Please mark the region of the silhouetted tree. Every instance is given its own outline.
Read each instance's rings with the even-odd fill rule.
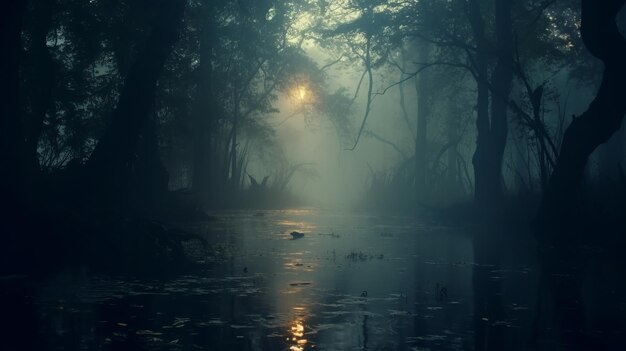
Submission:
[[[25,148],[20,110],[20,102],[18,94],[19,88],[19,73],[22,21],[25,8],[25,2],[20,0],[10,0],[3,3],[0,7],[0,33],[4,47],[0,54],[0,150],[2,169],[0,173],[0,189],[2,189],[2,195],[9,206],[14,206],[19,191],[23,190],[21,185],[24,169],[23,153]]]
[[[213,78],[212,69],[214,40],[218,37],[215,33],[213,3],[205,0],[201,2],[200,9],[202,20],[199,44],[197,89],[194,116],[194,133],[192,186],[195,192],[205,199],[210,196],[210,192],[214,179],[212,170],[215,166],[214,149],[211,128],[216,117],[215,95],[213,91]]]
[[[153,106],[157,82],[166,59],[170,55],[172,47],[178,38],[178,31],[181,21],[185,4],[184,0],[164,0],[158,3],[152,30],[143,47],[137,54],[125,78],[124,85],[120,93],[119,100],[111,120],[110,125],[91,155],[87,164],[86,177],[90,192],[95,192],[96,198],[110,200],[123,198],[128,188],[135,153],[140,135],[149,122]]]
[[[511,10],[511,1],[503,0],[495,0],[495,45],[494,49],[497,62],[489,79],[488,72],[488,55],[490,48],[485,35],[485,25],[479,2],[475,0],[469,0],[468,5],[468,14],[478,51],[474,59],[474,65],[476,69],[478,89],[477,102],[477,144],[473,159],[475,179],[475,198],[480,204],[491,205],[501,196],[503,187],[502,180],[502,161],[508,133],[508,111],[507,104],[512,85],[513,40]],[[491,99],[489,93],[490,85],[492,90]]]
[[[414,152],[415,156],[415,184],[416,196],[418,200],[424,201],[426,193],[429,168],[428,157],[428,134],[427,130],[428,126],[428,121],[432,107],[432,97],[434,93],[432,90],[432,75],[429,70],[424,70],[416,76],[415,87],[417,95],[416,135]],[[420,40],[417,48],[419,57],[418,60],[422,63],[430,62],[432,54],[432,46],[430,43]]]
[[[625,0],[613,0],[600,2],[591,0],[582,0],[581,9],[581,33],[582,39],[589,52],[603,62],[604,68],[601,84],[596,96],[584,113],[578,117],[574,116],[571,124],[566,130],[559,155],[547,189],[544,194],[538,218],[540,224],[553,223],[563,224],[570,223],[576,206],[586,164],[590,154],[601,144],[606,142],[619,129],[626,111],[625,87],[626,77],[626,39],[620,34],[615,18],[625,3]]]
[[[52,102],[52,93],[55,83],[55,64],[48,47],[48,34],[52,26],[52,17],[55,11],[56,1],[52,0],[31,0],[32,12],[30,19],[30,45],[25,58],[26,64],[31,68],[28,87],[31,93],[26,96],[30,98],[29,105],[29,112],[24,116],[26,149],[26,161],[31,173],[39,172],[38,145],[46,114]]]

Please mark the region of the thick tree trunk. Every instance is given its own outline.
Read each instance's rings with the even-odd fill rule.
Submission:
[[[26,144],[25,156],[29,172],[33,175],[39,171],[39,163],[37,150],[39,139],[46,114],[50,104],[54,80],[54,62],[47,46],[47,35],[51,26],[54,3],[53,0],[41,0],[34,2],[33,17],[33,27],[31,35],[31,40],[30,55],[33,81],[31,85],[33,94],[30,103],[32,108],[32,112],[28,117],[27,129],[25,134]]]
[[[428,70],[423,70],[416,78],[415,84],[417,95],[417,116],[415,146],[415,187],[417,199],[424,201],[426,196],[428,167],[427,151],[427,135],[428,119],[430,112],[430,103],[431,89],[429,79]],[[430,57],[431,45],[422,41],[419,46],[419,62],[428,62]]]
[[[126,192],[130,180],[131,170],[140,134],[150,117],[150,113],[155,95],[156,84],[165,61],[169,55],[173,45],[177,40],[179,27],[182,17],[185,4],[185,0],[163,0],[158,3],[157,15],[153,29],[143,49],[139,53],[127,75],[109,128],[94,150],[87,164],[87,185],[91,187],[90,191],[95,191],[96,199],[104,201],[119,201]]]
[[[600,151],[599,158],[599,171],[604,177],[600,179],[615,179],[615,176],[618,175],[619,167],[621,163],[625,158],[626,152],[625,144],[626,138],[626,129],[623,125],[607,143],[597,150]]]
[[[148,214],[156,213],[161,209],[162,201],[165,197],[168,190],[169,175],[162,161],[159,148],[157,123],[153,112],[142,130],[137,149],[137,158],[132,167],[132,173],[131,182],[133,189],[132,194],[133,198],[131,203],[135,208]]]
[[[212,88],[212,55],[213,45],[212,40],[213,32],[212,28],[211,7],[210,1],[204,1],[202,5],[203,9],[202,13],[205,19],[202,30],[200,41],[200,59],[198,72],[199,72],[196,101],[194,137],[194,151],[192,184],[193,190],[202,197],[202,201],[208,201],[211,194],[211,187],[213,183],[212,172],[211,168],[214,163],[212,158],[214,150],[212,148],[212,122],[214,110],[214,100]]]
[[[488,165],[487,176],[492,185],[491,190],[487,194],[488,200],[497,201],[502,195],[503,188],[502,177],[502,169],[503,157],[506,146],[508,134],[508,101],[512,86],[513,76],[512,66],[513,62],[513,37],[511,11],[512,0],[495,0],[495,18],[497,62],[492,75],[491,85],[493,90],[491,101],[491,144],[490,161]]]
[[[470,17],[479,52],[476,59],[476,67],[479,80],[478,84],[477,121],[477,146],[473,160],[475,176],[475,199],[480,205],[493,206],[502,195],[502,162],[508,134],[508,98],[511,90],[513,77],[512,67],[513,57],[513,38],[510,0],[495,0],[495,22],[497,62],[491,76],[491,99],[488,98],[489,90],[486,83],[487,79],[487,66],[486,47],[484,33],[484,25],[477,1],[470,1]]]
[[[488,46],[485,35],[485,25],[478,0],[469,0],[468,5],[468,15],[478,50],[474,62],[477,78],[477,144],[473,159],[475,179],[475,202],[485,209],[494,210],[502,191],[501,165],[507,138],[507,101],[511,88],[513,76],[511,68],[513,54],[512,45],[511,0],[495,0],[495,15],[497,62],[489,80],[488,75],[489,67]],[[485,322],[484,317],[490,321],[503,319],[504,312],[498,298],[501,287],[485,281],[485,272],[476,269],[474,279],[476,285],[474,322],[476,330],[474,344],[476,350],[501,350],[506,341],[505,335],[501,328]],[[478,260],[487,259],[492,264],[499,265],[501,260],[500,251],[494,248],[498,238],[491,230],[484,233],[476,233],[475,254]],[[491,211],[485,212],[491,216]]]
[[[23,239],[20,230],[24,223],[21,218],[24,214],[22,210],[24,203],[22,195],[25,185],[23,179],[23,152],[24,148],[22,128],[19,107],[19,61],[21,45],[21,38],[22,18],[25,8],[25,1],[17,0],[7,0],[0,5],[0,36],[3,47],[0,51],[0,197],[4,206],[0,214],[0,238],[2,242],[0,249],[0,266],[3,270],[12,267],[16,248]]]
[[[21,38],[22,20],[25,8],[25,1],[19,0],[8,0],[0,5],[0,33],[3,47],[0,53],[0,161],[2,168],[0,172],[0,185],[2,192],[3,201],[8,201],[9,207],[14,206],[10,203],[15,200],[21,188],[20,184],[23,173],[23,152],[24,148],[22,124],[19,109],[19,59],[21,47]]]
[[[576,205],[580,187],[589,155],[601,144],[606,142],[619,129],[626,111],[626,40],[620,33],[614,19],[626,1],[622,0],[610,0],[605,1],[583,0],[581,13],[582,19],[581,33],[584,44],[593,55],[603,61],[605,67],[601,85],[596,96],[586,111],[572,122],[565,132],[559,156],[542,201],[538,219],[540,225],[566,223],[570,220]]]

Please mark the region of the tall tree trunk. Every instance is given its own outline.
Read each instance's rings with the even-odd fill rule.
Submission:
[[[602,176],[614,179],[618,173],[619,167],[626,153],[624,145],[626,138],[626,129],[623,125],[607,143],[597,150],[600,151],[599,160],[599,170]]]
[[[237,174],[237,159],[238,161],[237,144],[238,144],[237,139],[239,118],[239,114],[238,107],[235,107],[235,112],[233,118],[232,134],[230,150],[230,164],[231,168],[230,173],[230,179],[233,192],[238,190],[238,182],[239,180]]]
[[[428,119],[430,112],[430,97],[432,96],[429,78],[427,70],[423,70],[416,78],[415,84],[417,95],[417,125],[415,144],[415,187],[417,199],[421,201],[425,200],[427,184],[428,163],[427,156],[427,133]],[[430,59],[431,45],[421,40],[419,47],[419,62],[426,62]]]
[[[474,60],[477,78],[476,126],[477,130],[476,148],[472,159],[474,171],[474,196],[477,202],[482,202],[493,186],[489,181],[486,173],[489,154],[491,147],[489,112],[488,62],[487,49],[487,45],[485,35],[484,21],[479,4],[477,0],[470,0],[468,3],[468,12],[469,20],[473,33],[477,48],[477,54]]]
[[[581,33],[584,44],[591,54],[604,62],[604,70],[601,84],[597,94],[586,111],[580,116],[574,119],[565,132],[560,152],[555,167],[544,195],[538,216],[539,224],[563,224],[569,221],[575,208],[586,164],[590,154],[600,145],[606,142],[619,129],[626,112],[626,49],[626,40],[620,33],[616,23],[616,17],[626,0],[608,0],[604,1],[582,0],[581,18],[582,16]]]
[[[162,208],[162,200],[168,191],[169,175],[162,161],[159,147],[158,134],[158,129],[155,113],[150,113],[150,117],[146,122],[142,129],[137,148],[136,159],[133,164],[132,169],[131,184],[133,188],[131,205],[140,211],[144,211],[145,214],[151,214],[158,213]]]
[[[54,62],[47,45],[47,34],[51,27],[53,11],[55,5],[53,0],[39,0],[33,2],[34,7],[33,12],[33,27],[31,35],[31,40],[30,55],[33,81],[31,85],[33,94],[30,102],[32,111],[28,119],[27,128],[25,132],[26,147],[25,154],[28,169],[30,174],[33,175],[39,171],[39,163],[37,149],[40,136],[46,114],[50,105],[53,86],[54,84]]]
[[[18,191],[22,188],[20,184],[23,172],[23,154],[24,146],[22,125],[19,108],[19,59],[21,48],[21,38],[22,20],[25,9],[25,1],[19,0],[7,0],[0,5],[0,33],[3,47],[0,53],[0,161],[2,167],[0,174],[0,187],[3,200],[9,203],[9,207],[13,206],[11,202],[17,199]]]
[[[24,221],[20,219],[23,215],[24,202],[21,195],[25,185],[23,181],[23,152],[24,146],[19,106],[19,66],[20,60],[22,19],[25,8],[25,1],[17,0],[7,0],[0,5],[0,36],[3,47],[0,52],[0,197],[4,207],[0,214],[0,236],[2,243],[0,250],[0,267],[10,269],[15,259],[15,248],[20,246],[24,239],[20,234]]]
[[[468,13],[478,50],[475,60],[476,72],[478,77],[477,110],[477,145],[473,158],[475,178],[475,200],[481,205],[492,206],[500,197],[502,193],[502,163],[508,132],[507,106],[512,84],[513,74],[511,67],[513,56],[513,41],[511,11],[511,0],[495,0],[495,22],[497,62],[489,81],[488,77],[488,65],[487,46],[484,30],[484,22],[479,5],[477,0],[470,0]],[[493,90],[490,100],[489,84]]]
[[[213,46],[212,39],[213,35],[212,22],[212,6],[209,0],[205,0],[202,4],[202,12],[204,20],[200,41],[200,53],[199,72],[196,101],[194,137],[194,153],[192,186],[194,191],[201,196],[202,201],[208,201],[210,196],[210,192],[213,182],[211,166],[214,167],[212,143],[212,122],[214,110],[214,100],[212,88],[212,54]]]
[[[510,92],[513,75],[511,69],[513,54],[511,12],[511,0],[495,0],[495,22],[497,62],[490,79],[488,77],[489,66],[488,45],[485,35],[485,24],[478,0],[468,0],[468,14],[477,48],[477,55],[473,58],[477,77],[477,144],[473,159],[475,182],[474,198],[477,203],[486,209],[493,210],[502,192],[501,175],[501,167],[507,136],[507,100]],[[500,327],[483,322],[485,317],[489,320],[502,320],[504,313],[500,301],[492,297],[499,296],[500,284],[488,284],[487,288],[479,286],[475,299],[476,310],[473,317],[476,328],[474,341],[476,350],[501,350],[506,339]],[[500,251],[492,249],[497,239],[489,229],[486,233],[477,233],[475,245],[477,258],[487,253],[490,263],[499,266],[501,261]],[[484,272],[476,271],[474,281],[476,285],[484,284]],[[485,213],[492,216],[491,210]],[[480,291],[485,290],[486,296]]]
[[[407,128],[409,131],[412,138],[415,143],[416,141],[416,136],[412,130],[412,123],[411,125],[409,114],[406,107],[404,85],[404,83],[398,85],[399,91],[399,102],[402,112],[402,116]],[[405,78],[406,67],[407,63],[406,56],[404,48],[402,48],[401,53],[401,60],[402,58],[401,65],[402,71],[400,75],[399,80],[401,80]]]
[[[453,191],[457,191],[461,189],[456,185],[460,184],[459,180],[458,157],[458,144],[460,140],[459,133],[459,116],[448,109],[448,114],[446,120],[446,130],[447,142],[451,145],[447,151],[447,170],[446,174],[447,182]]]
[[[94,191],[97,199],[107,201],[119,201],[123,194],[128,191],[131,169],[139,137],[149,118],[155,95],[157,81],[165,61],[169,55],[173,45],[177,40],[179,27],[182,17],[185,4],[185,0],[163,0],[158,3],[156,19],[152,31],[144,47],[139,53],[127,75],[110,126],[96,147],[87,163],[87,185],[94,188],[89,191]]]
[[[503,157],[507,142],[508,132],[508,113],[509,96],[512,88],[513,74],[513,37],[511,11],[513,0],[495,0],[495,22],[496,42],[497,62],[491,77],[492,96],[491,101],[491,144],[490,161],[488,165],[488,179],[492,185],[489,192],[487,192],[488,200],[497,201],[502,195],[503,188],[502,177],[502,169]]]

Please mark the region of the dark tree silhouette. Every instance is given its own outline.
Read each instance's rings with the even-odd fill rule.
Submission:
[[[620,34],[616,21],[616,17],[626,1],[622,0],[611,0],[605,1],[583,0],[581,10],[581,34],[584,44],[591,54],[602,61],[605,66],[601,84],[596,96],[586,111],[580,117],[574,117],[572,122],[565,132],[561,149],[555,168],[543,197],[538,217],[539,225],[571,223],[571,216],[575,208],[587,161],[591,153],[600,145],[608,141],[619,128],[626,112],[626,39]]]
[[[468,14],[478,52],[473,63],[476,71],[478,88],[477,99],[477,144],[473,159],[475,178],[475,198],[480,205],[490,205],[502,195],[502,162],[508,133],[507,106],[507,100],[512,87],[513,74],[511,65],[513,61],[513,39],[511,9],[511,1],[503,0],[495,1],[495,25],[496,41],[495,50],[497,62],[489,80],[488,75],[488,59],[489,45],[485,36],[485,22],[482,16],[478,1],[474,0],[468,2]],[[490,100],[489,95],[490,86],[493,91]]]
[[[0,156],[0,163],[2,167],[0,174],[0,186],[2,190],[2,195],[9,204],[16,199],[17,193],[21,188],[20,183],[23,173],[23,167],[22,154],[24,149],[22,124],[20,118],[18,92],[19,80],[20,42],[23,16],[25,8],[25,2],[20,0],[8,0],[1,5],[0,24],[0,33],[4,47],[0,53]]]
[[[184,0],[164,0],[159,2],[152,31],[130,68],[121,91],[118,103],[113,115],[110,126],[94,150],[87,164],[87,183],[92,189],[99,200],[109,199],[113,201],[123,198],[131,177],[132,165],[140,135],[149,123],[153,106],[157,82],[166,59],[170,54],[173,45],[178,38],[178,34],[185,4]]]
[[[201,26],[201,32],[199,42],[199,55],[198,82],[196,90],[197,97],[196,98],[194,116],[195,120],[193,154],[194,159],[193,168],[192,186],[195,192],[199,194],[202,198],[208,198],[210,194],[210,189],[212,182],[212,176],[211,167],[214,162],[212,155],[213,147],[211,137],[211,127],[214,119],[215,105],[213,101],[214,95],[212,84],[212,60],[215,35],[213,27],[214,24],[213,11],[214,4],[210,1],[204,0],[201,4],[202,21]]]
[[[424,200],[427,187],[428,162],[427,145],[428,147],[427,132],[429,115],[431,112],[431,102],[433,93],[431,91],[430,84],[432,84],[432,76],[426,69],[416,77],[415,84],[417,95],[417,116],[416,127],[415,150],[415,183],[416,197],[420,200]],[[432,44],[425,42],[421,42],[419,46],[419,62],[429,62],[432,51]]]
[[[31,111],[27,119],[25,134],[26,147],[25,154],[27,166],[32,174],[39,172],[38,145],[46,113],[50,105],[52,92],[55,82],[54,76],[55,72],[55,64],[47,45],[48,33],[51,27],[55,4],[55,0],[38,0],[33,2],[32,26],[29,53],[26,59],[30,59],[33,68],[32,77],[32,86]]]

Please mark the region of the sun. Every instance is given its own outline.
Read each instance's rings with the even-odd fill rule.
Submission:
[[[305,86],[301,85],[297,87],[296,96],[301,102],[304,102],[306,99],[308,94],[307,89]]]
[[[308,76],[298,74],[291,78],[290,84],[286,88],[285,92],[291,103],[294,108],[299,110],[304,109],[309,109],[315,102],[317,96],[315,86]]]

